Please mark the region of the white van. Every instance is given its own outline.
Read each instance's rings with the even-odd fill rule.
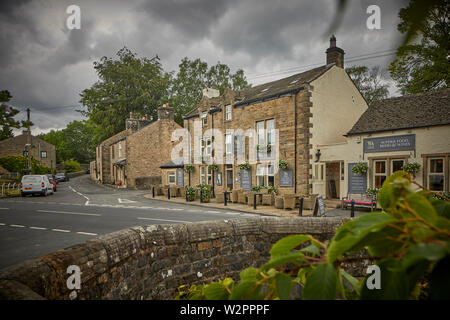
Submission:
[[[23,197],[29,194],[38,194],[43,196],[47,196],[49,194],[53,194],[53,186],[46,175],[26,175],[22,177],[20,187],[21,193],[22,197]]]

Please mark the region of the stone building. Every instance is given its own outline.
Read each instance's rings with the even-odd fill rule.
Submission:
[[[326,65],[278,80],[253,87],[240,92],[235,92],[229,89],[219,96],[206,92],[198,107],[184,116],[184,126],[190,133],[188,156],[183,159],[185,164],[190,163],[194,165],[194,170],[188,174],[184,174],[184,185],[210,184],[216,193],[235,188],[249,190],[255,185],[274,186],[280,194],[310,194],[312,190],[312,170],[316,151],[313,145],[340,143],[346,140],[344,136],[367,108],[366,102],[344,69],[344,51],[336,46],[334,35],[330,40],[330,46],[326,52]],[[278,169],[279,160],[287,162],[287,169]],[[250,168],[244,170],[239,166],[247,162]],[[226,160],[221,163],[216,162],[222,155]],[[209,164],[217,164],[217,169],[213,171]],[[253,129],[255,134],[249,134]],[[195,150],[200,150],[196,155]]]
[[[339,143],[327,143],[323,141],[313,141],[313,149],[320,151],[320,157],[313,163],[313,192],[328,198],[343,198],[348,194],[365,193],[367,188],[379,189],[387,177],[409,163],[416,163],[420,165],[420,169],[415,175],[416,182],[429,190],[450,192],[450,89],[440,90],[400,97],[390,98],[372,103],[345,135],[345,140]],[[368,165],[368,171],[362,175],[356,175],[351,170],[359,161]]]
[[[146,118],[142,119],[137,119],[131,114],[129,119],[126,120],[126,129],[101,143],[97,148],[95,164],[91,164],[91,168],[96,168],[96,178],[99,182],[110,184],[114,184],[119,187],[137,187],[136,179],[147,177],[161,177],[161,171],[160,166],[167,161],[170,157],[174,144],[171,140],[173,130],[182,129],[174,120],[174,111],[167,104],[158,108],[158,119],[152,122]],[[95,176],[91,172],[91,177]]]
[[[55,146],[39,138],[32,135],[29,129],[25,129],[27,130],[23,130],[22,134],[17,136],[0,141],[0,157],[11,155],[23,155],[25,150],[25,146],[29,144],[28,151],[30,156],[37,160],[40,165],[48,167],[54,169],[56,168],[56,150]]]

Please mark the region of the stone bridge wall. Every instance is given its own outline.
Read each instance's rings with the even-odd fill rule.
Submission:
[[[208,282],[230,276],[238,280],[240,271],[249,266],[257,267],[268,261],[270,248],[278,239],[291,234],[309,234],[321,240],[331,239],[337,228],[349,218],[332,217],[322,218],[315,217],[293,218],[259,217],[258,218],[225,220],[187,224],[163,225],[153,225],[129,228],[99,237],[78,245],[61,250],[0,270],[0,299],[7,299],[164,299],[173,299],[179,285]],[[66,288],[66,282],[69,275],[66,271],[69,265],[78,265],[81,269],[81,289],[74,292]]]

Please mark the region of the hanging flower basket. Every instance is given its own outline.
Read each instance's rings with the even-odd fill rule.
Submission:
[[[217,171],[218,170],[218,166],[216,164],[212,164],[208,166],[208,169],[212,171]]]
[[[238,167],[239,169],[244,170],[248,170],[250,167],[249,163],[246,162],[246,163],[239,164]]]
[[[193,165],[185,165],[185,168],[184,168],[186,172],[193,172],[195,168]]]
[[[278,164],[278,167],[281,169],[288,169],[289,165],[290,164],[286,161],[282,160],[280,160]]]
[[[368,169],[368,165],[365,163],[360,162],[352,168],[352,172],[359,175],[363,175],[363,174],[367,173]]]
[[[420,171],[421,166],[420,164],[415,162],[410,162],[412,163],[408,163],[402,167],[402,171],[403,170],[409,173],[414,175]]]

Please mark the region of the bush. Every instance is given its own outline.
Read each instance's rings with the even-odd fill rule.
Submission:
[[[21,155],[9,155],[0,158],[0,166],[1,166],[10,172],[17,172],[23,174],[26,169],[26,158]],[[38,164],[38,163],[32,156],[31,161],[31,174],[48,174],[52,173],[52,169]]]
[[[270,249],[270,260],[259,269],[251,267],[240,272],[240,284],[229,278],[214,283],[179,287],[176,299],[207,299],[211,300],[224,299],[236,300],[241,299],[292,299],[295,291],[293,287],[299,285],[302,289],[301,298],[309,300],[323,299],[327,300],[340,299],[401,300],[425,298],[434,299],[450,299],[450,292],[447,287],[450,281],[450,199],[442,193],[437,196],[444,200],[435,199],[434,192],[425,190],[415,191],[411,184],[416,184],[405,171],[398,171],[387,178],[379,192],[378,202],[384,211],[368,213],[348,222],[339,227],[329,244],[323,243],[309,235],[292,235],[281,239]],[[372,283],[373,274],[369,274],[363,280],[358,280],[346,272],[343,267],[353,262],[362,262],[368,259],[379,268],[380,289],[369,290],[368,283]],[[359,256],[363,249],[367,250],[367,256]]]
[[[186,190],[186,197],[188,201],[192,201],[195,200],[196,193],[196,189],[192,187],[187,187]]]
[[[77,172],[81,171],[80,163],[75,160],[67,160],[65,161],[64,162],[64,167],[65,171],[70,172]]]

